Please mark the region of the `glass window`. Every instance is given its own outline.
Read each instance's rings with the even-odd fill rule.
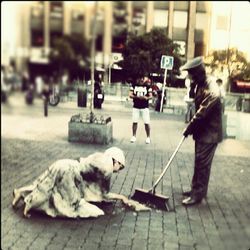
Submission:
[[[96,42],[96,50],[99,51],[103,51],[103,35],[98,35],[95,42]]]
[[[157,27],[167,27],[168,25],[168,11],[164,10],[154,10],[154,26]]]
[[[83,13],[81,11],[77,10],[72,10],[72,20],[75,21],[83,21],[84,17]]]
[[[42,30],[31,30],[31,46],[34,47],[42,47],[44,44],[44,35]]]
[[[221,30],[227,30],[229,25],[228,26],[229,22],[229,21],[227,16],[217,16],[216,21],[216,29]]]
[[[31,18],[43,18],[43,5],[39,4],[35,5],[37,6],[32,6],[31,9]]]
[[[83,34],[84,28],[83,30],[84,20],[84,14],[79,10],[72,10],[71,15],[71,33],[74,34],[74,33],[79,34]]]
[[[187,19],[188,13],[183,11],[174,11],[174,25],[173,23],[174,28],[185,28],[186,30],[187,26]]]
[[[63,17],[63,5],[62,1],[52,1],[50,4],[50,17],[56,19],[62,19]]]
[[[208,27],[209,21],[208,14],[204,13],[196,13],[196,29],[206,30],[210,27]]]

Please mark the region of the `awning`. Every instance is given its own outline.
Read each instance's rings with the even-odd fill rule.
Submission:
[[[250,89],[250,82],[245,81],[241,81],[237,80],[236,83],[237,87],[246,89]]]

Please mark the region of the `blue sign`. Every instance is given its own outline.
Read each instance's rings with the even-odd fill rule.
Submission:
[[[174,58],[171,56],[162,55],[161,60],[161,68],[163,69],[167,69],[172,70],[173,68],[173,66]]]

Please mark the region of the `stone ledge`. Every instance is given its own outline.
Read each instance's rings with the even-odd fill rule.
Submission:
[[[79,122],[69,121],[68,126],[68,138],[69,142],[79,142],[95,144],[108,144],[113,141],[113,126],[112,121],[109,122],[105,124],[89,123],[85,123]]]

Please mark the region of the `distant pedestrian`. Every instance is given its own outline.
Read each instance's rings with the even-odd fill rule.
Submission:
[[[22,75],[22,83],[21,90],[24,92],[28,90],[30,85],[29,75],[27,71],[25,71]]]
[[[44,102],[44,116],[47,117],[48,115],[48,107],[50,95],[51,93],[49,84],[45,83],[47,84],[44,84],[43,89],[41,95],[42,93],[42,97]]]
[[[150,144],[151,141],[150,136],[150,120],[149,105],[149,101],[152,97],[152,89],[150,85],[148,83],[148,78],[146,77],[140,77],[142,78],[138,78],[134,83],[133,82],[130,88],[129,97],[133,99],[133,103],[132,120],[133,121],[132,128],[132,133],[133,135],[130,141],[133,143],[136,141],[136,134],[139,120],[140,116],[142,116],[144,123],[147,138],[146,139],[146,144]]]
[[[164,105],[165,105],[167,100],[166,95],[166,88],[164,91],[163,101],[162,98],[163,88],[163,84],[159,83],[156,84],[159,86],[159,87],[157,91],[157,99],[155,105],[155,111],[159,112],[163,112]]]
[[[145,210],[150,210],[147,207],[120,194],[110,193],[112,172],[118,172],[124,168],[125,164],[125,159],[124,152],[120,149],[116,147],[112,147],[103,152],[97,152],[92,154],[85,158],[79,158],[75,160],[71,159],[63,159],[55,162],[30,185],[19,188],[13,191],[14,198],[11,205],[15,208],[22,198],[25,204],[24,211],[24,217],[30,217],[29,213],[32,209],[43,212],[52,217],[65,217],[76,218],[97,217],[105,214],[100,208],[91,202],[95,203],[114,199],[121,200],[129,206],[133,207],[136,211]]]
[[[222,79],[220,78],[219,77],[216,81],[217,85],[218,83],[219,88],[220,98],[222,106],[222,113],[224,113],[225,109],[225,99],[226,93],[224,88]]]
[[[185,85],[187,89],[186,95],[184,96],[184,100],[186,103],[186,108],[185,119],[185,123],[186,123],[190,122],[193,116],[195,111],[194,102],[194,94],[190,92],[191,88],[191,81],[188,76],[185,80]]]
[[[218,85],[214,86],[207,78],[203,61],[201,57],[197,57],[192,60],[187,62],[182,68],[182,70],[187,70],[192,80],[191,85],[191,89],[190,91],[194,93],[195,106],[196,112],[187,127],[182,134],[186,137],[192,134],[195,141],[195,153],[194,172],[192,180],[191,190],[183,193],[183,195],[188,197],[181,202],[185,205],[193,205],[201,202],[203,198],[205,198],[207,194],[210,174],[212,162],[218,143],[222,141],[222,118],[220,97],[218,89]]]
[[[102,105],[104,101],[104,92],[102,88],[101,83],[100,81],[95,81],[94,86],[94,108],[101,109],[102,107]]]
[[[2,65],[1,68],[1,103],[7,103],[9,92],[10,94],[11,89],[11,85],[6,82],[5,71],[4,67]]]
[[[28,89],[26,92],[25,96],[25,100],[26,104],[31,105],[32,105],[35,97],[35,88],[33,84],[29,84]]]

